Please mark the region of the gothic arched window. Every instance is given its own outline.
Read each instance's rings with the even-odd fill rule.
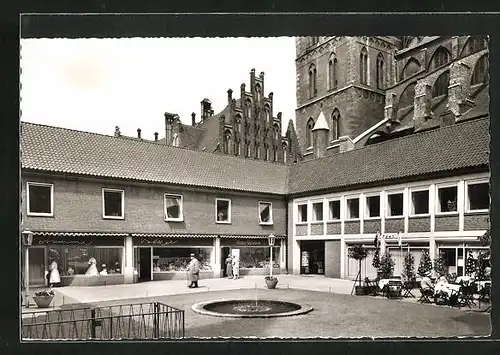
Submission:
[[[451,59],[451,55],[449,51],[445,48],[443,47],[439,47],[434,53],[430,61],[429,68],[429,70],[433,70],[442,66],[448,63]]]
[[[367,84],[368,72],[368,56],[367,51],[365,47],[363,47],[360,53],[360,80],[361,84]]]
[[[331,131],[331,141],[339,139],[340,131],[340,113],[339,111],[336,107],[332,113],[332,123],[330,133]]]
[[[432,91],[432,98],[447,94],[448,92],[449,80],[449,71],[445,71],[438,77],[433,86]]]
[[[471,85],[479,84],[488,81],[488,67],[489,65],[488,60],[488,56],[487,54],[479,58],[475,66],[474,71],[472,75],[471,81]]]
[[[267,104],[265,107],[265,120],[267,124],[271,124],[271,119],[270,108]]]
[[[224,154],[229,154],[229,149],[231,138],[231,133],[228,129],[227,131],[225,131],[223,138],[223,150]]]
[[[338,61],[334,54],[333,54],[330,59],[329,61],[328,68],[329,88],[329,89],[333,89],[337,88],[337,77]]]
[[[384,66],[384,60],[383,56],[380,52],[377,57],[376,77],[377,83],[377,88],[379,89],[383,89],[384,87],[384,73],[385,75]]]
[[[241,132],[241,117],[242,116],[238,115],[235,117],[234,126],[235,132]]]
[[[258,84],[256,84],[255,89],[255,93],[256,101],[258,104],[261,100],[262,93],[261,88],[262,87]]]
[[[398,110],[404,108],[411,106],[413,106],[414,102],[415,94],[415,88],[416,84],[415,82],[410,84],[405,88],[400,97],[398,105]]]
[[[260,159],[260,147],[258,143],[256,143],[255,146],[255,157],[256,159]]]
[[[314,121],[312,117],[308,120],[306,130],[306,143],[307,147],[312,147],[313,143],[313,135]]]
[[[285,142],[282,143],[283,159],[283,161],[286,165],[287,161],[287,143]]]
[[[317,86],[316,88],[317,82],[317,71],[315,66],[313,65],[311,65],[309,69],[309,96],[310,98],[314,97],[317,93]]]
[[[462,56],[467,56],[480,51],[487,48],[487,37],[485,36],[471,36],[467,41],[464,47],[462,52]]]
[[[421,66],[419,62],[415,59],[411,58],[406,64],[402,71],[401,76],[401,80],[405,80],[404,79],[412,76],[417,73],[421,70]]]
[[[277,124],[274,124],[273,128],[274,138],[276,140],[278,140],[280,136],[280,132],[279,127]]]
[[[246,100],[245,105],[245,116],[249,118],[251,118],[251,116],[252,104],[250,100]]]
[[[246,157],[250,157],[251,155],[251,148],[250,141],[247,140],[245,144],[245,155]]]

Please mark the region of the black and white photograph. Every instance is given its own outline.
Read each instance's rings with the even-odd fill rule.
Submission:
[[[491,332],[490,192],[489,35],[484,34],[445,36],[323,36],[233,37],[20,38],[20,280],[20,341],[180,340],[190,338],[325,338],[488,337]]]

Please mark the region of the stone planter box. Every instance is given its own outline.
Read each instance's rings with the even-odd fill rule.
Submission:
[[[278,279],[272,280],[265,279],[266,284],[268,289],[275,289],[278,282]]]
[[[49,308],[54,296],[35,296],[37,295],[33,296],[33,300],[34,300],[38,308]]]

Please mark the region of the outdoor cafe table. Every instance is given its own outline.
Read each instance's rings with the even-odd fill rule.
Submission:
[[[481,281],[477,281],[475,282],[477,286],[477,291],[481,291],[481,289],[482,289],[488,284],[492,285],[490,280],[483,280]]]
[[[443,282],[439,282],[435,285],[434,290],[435,294],[441,291],[444,292],[450,297],[453,293],[454,292],[458,293],[460,289],[461,285],[457,284],[452,284]]]
[[[383,290],[385,286],[389,284],[390,281],[402,283],[402,280],[399,278],[391,278],[389,279],[381,279],[378,284],[379,289]]]
[[[460,276],[456,278],[455,283],[457,284],[462,283],[466,284],[470,283],[473,278],[470,276]]]

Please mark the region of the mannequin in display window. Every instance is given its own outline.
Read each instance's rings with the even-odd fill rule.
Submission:
[[[96,260],[93,256],[92,258],[90,258],[88,262],[89,266],[89,267],[86,272],[85,275],[90,276],[96,276],[99,274],[96,265]]]

